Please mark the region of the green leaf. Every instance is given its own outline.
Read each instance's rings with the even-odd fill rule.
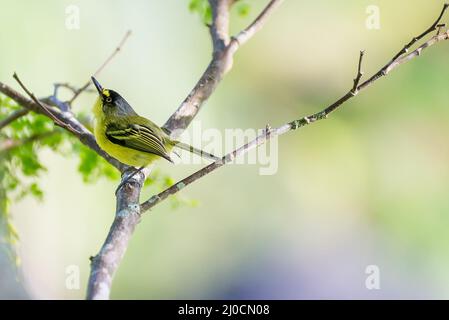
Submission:
[[[237,5],[237,11],[240,17],[245,17],[249,15],[251,6],[248,3],[244,2],[239,2]]]
[[[204,10],[202,14],[203,23],[207,25],[210,25],[212,22],[212,10],[209,4],[208,3]]]
[[[120,172],[116,169],[104,159],[95,152],[78,141],[73,144],[73,151],[78,154],[80,159],[80,163],[78,167],[78,171],[80,172],[85,183],[91,183],[97,181],[101,177],[105,177],[111,180],[118,180],[120,177]]]
[[[202,0],[191,0],[189,4],[189,11],[194,12],[198,11],[200,7]]]
[[[189,3],[189,10],[190,12],[198,14],[204,24],[210,24],[212,21],[212,11],[209,2],[206,0],[191,0]]]
[[[88,148],[84,146],[83,145],[80,149],[79,155],[80,159],[80,163],[78,167],[78,169],[82,176],[84,182],[90,182],[94,180],[95,179],[94,174],[94,172],[97,166],[98,162],[98,158],[97,154]]]
[[[22,173],[26,176],[37,176],[41,171],[45,171],[46,169],[40,162],[34,149],[32,144],[30,143],[14,149],[11,153],[14,155],[14,159],[18,164],[21,169]]]
[[[37,199],[42,200],[43,198],[43,192],[42,190],[37,183],[32,183],[30,187],[30,191],[32,195],[36,197]]]

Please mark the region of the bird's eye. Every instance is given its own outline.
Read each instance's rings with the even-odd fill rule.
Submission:
[[[110,97],[108,97],[104,100],[108,103],[112,102],[112,98]]]

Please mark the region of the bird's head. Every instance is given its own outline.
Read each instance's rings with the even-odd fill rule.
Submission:
[[[104,114],[108,115],[121,116],[125,116],[136,115],[136,113],[125,99],[119,94],[116,91],[104,88],[100,84],[94,77],[91,77],[92,81],[96,88],[98,92],[99,96],[99,106],[101,106],[101,110]]]

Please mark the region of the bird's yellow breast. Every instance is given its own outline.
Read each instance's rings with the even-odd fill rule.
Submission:
[[[156,155],[139,151],[116,144],[112,142],[107,138],[106,133],[106,129],[107,125],[104,114],[102,110],[102,104],[100,99],[98,99],[94,106],[93,110],[95,118],[94,130],[94,134],[98,144],[102,150],[103,150],[108,154],[113,157],[125,164],[132,166],[139,167],[147,166],[152,162],[159,159],[160,157]]]

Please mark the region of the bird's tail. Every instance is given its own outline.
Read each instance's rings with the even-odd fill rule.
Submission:
[[[215,162],[216,161],[221,160],[221,158],[214,155],[210,153],[208,153],[200,149],[198,149],[192,146],[185,143],[179,141],[175,141],[173,145],[178,148],[192,153],[201,157],[204,158],[211,160]]]

